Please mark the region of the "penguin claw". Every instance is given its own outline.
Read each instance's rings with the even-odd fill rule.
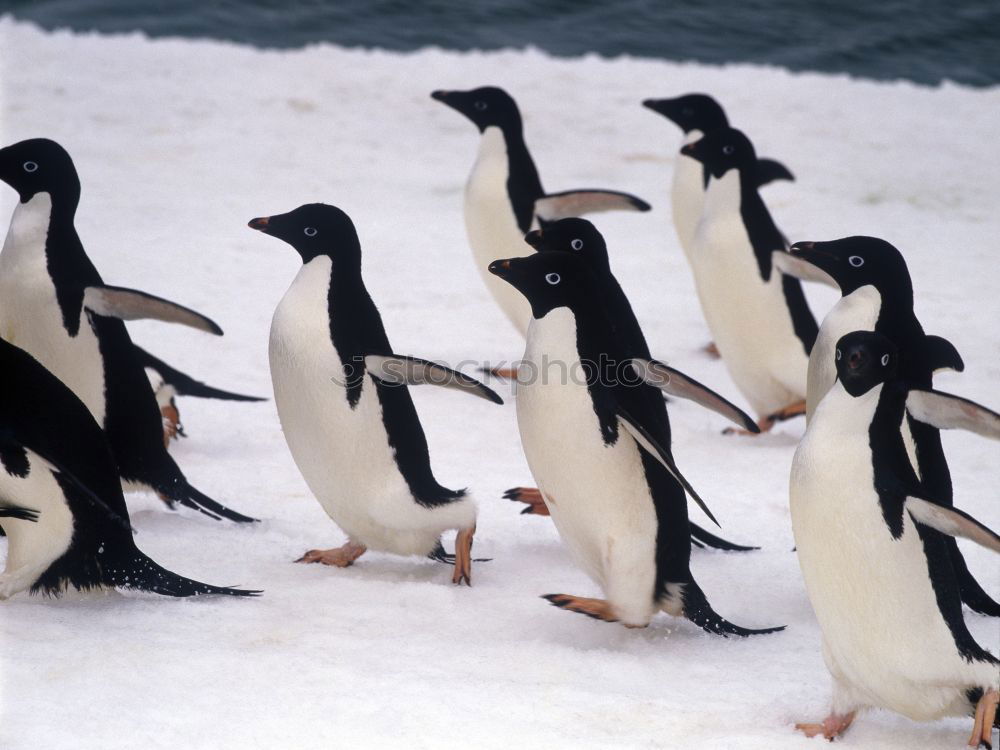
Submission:
[[[466,584],[471,587],[471,572],[472,564],[471,551],[475,530],[475,525],[469,529],[460,530],[456,539],[454,571],[452,581],[456,585]]]
[[[541,597],[557,607],[581,614],[606,622],[618,622],[618,618],[614,616],[610,603],[605,600],[599,599],[579,597],[565,594],[548,594]]]
[[[994,723],[1000,701],[1000,692],[993,690],[983,694],[977,703],[972,734],[967,745],[972,748],[985,748],[992,750],[991,737]]]
[[[549,516],[550,514],[541,493],[537,488],[523,487],[515,487],[504,492],[502,497],[511,501],[524,503],[528,506],[521,511],[520,515],[532,515]]]
[[[366,547],[349,541],[343,547],[324,550],[315,549],[308,551],[293,562],[298,563],[319,563],[336,567],[345,568],[350,566],[361,556],[366,552]]]
[[[832,713],[820,723],[796,723],[795,729],[804,733],[806,737],[811,738],[822,735],[826,739],[831,742],[846,731],[851,725],[855,717],[855,711],[844,715],[840,715]]]

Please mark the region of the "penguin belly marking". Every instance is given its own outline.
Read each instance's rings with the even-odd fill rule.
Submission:
[[[531,471],[545,497],[559,499],[548,507],[557,530],[576,562],[603,590],[616,618],[628,625],[646,625],[658,607],[653,601],[655,577],[655,537],[658,524],[637,445],[622,429],[615,445],[605,446],[587,387],[583,381],[575,344],[577,340],[575,318],[568,308],[558,308],[531,323],[524,360],[534,365],[537,375],[532,381],[516,383],[516,402],[521,438]],[[545,374],[540,369],[543,361],[556,364]],[[563,365],[571,377],[562,378]]]
[[[48,193],[39,193],[26,203],[16,206],[0,258],[0,328],[8,341],[27,351],[79,396],[99,424],[103,426],[105,413],[105,376],[98,341],[90,325],[86,311],[82,312],[78,334],[71,338],[65,327],[55,288],[47,267],[45,248],[51,210],[51,200]]]

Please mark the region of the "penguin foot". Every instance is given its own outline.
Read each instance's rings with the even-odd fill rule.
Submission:
[[[541,597],[557,607],[582,614],[592,618],[608,622],[618,622],[618,618],[613,614],[610,603],[605,600],[579,597],[563,594],[549,594]]]
[[[460,530],[456,538],[456,545],[453,577],[452,582],[457,585],[464,583],[471,587],[471,571],[472,565],[471,550],[476,526]]]
[[[348,542],[341,547],[325,550],[310,550],[294,562],[298,563],[318,563],[343,568],[349,567],[367,551],[365,546],[352,542]]]
[[[851,725],[855,717],[855,711],[844,715],[839,715],[832,713],[824,719],[822,723],[796,723],[795,728],[803,733],[810,738],[822,735],[825,739],[832,741],[837,737],[844,733]]]
[[[721,358],[721,355],[714,341],[707,343],[703,348],[702,351],[707,354],[710,358],[717,359]]]
[[[806,402],[803,400],[789,405],[772,414],[758,420],[756,423],[760,433],[755,433],[744,429],[733,427],[729,427],[723,430],[723,434],[729,435],[731,434],[752,436],[756,434],[761,434],[769,431],[779,422],[788,420],[806,413]]]
[[[160,408],[163,428],[164,447],[169,448],[170,441],[179,437],[185,436],[180,420],[179,412],[172,398],[171,401]]]
[[[984,693],[977,704],[973,729],[968,744],[969,748],[992,748],[991,741],[992,731],[1000,699],[1000,692],[994,690]]]
[[[549,516],[550,514],[541,493],[537,488],[523,487],[515,487],[504,492],[502,498],[524,503],[529,506],[520,511],[522,515],[529,514],[544,516]]]

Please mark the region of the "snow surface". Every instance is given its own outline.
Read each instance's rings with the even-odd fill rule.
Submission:
[[[175,365],[217,386],[270,395],[266,347],[270,316],[300,264],[291,248],[246,228],[247,220],[317,200],[337,204],[356,220],[365,253],[365,275],[397,351],[455,363],[516,358],[523,343],[485,294],[465,244],[461,195],[478,143],[473,125],[428,97],[431,90],[494,83],[509,88],[523,108],[529,142],[549,190],[592,186],[629,190],[653,202],[653,213],[599,216],[617,272],[658,356],[741,402],[722,365],[699,352],[708,338],[669,216],[668,184],[680,132],[638,104],[644,98],[703,90],[715,94],[766,155],[786,161],[799,181],[766,188],[765,198],[792,241],[868,233],[886,237],[906,252],[915,282],[917,310],[928,331],[951,338],[966,359],[966,374],[941,376],[938,386],[997,407],[1000,370],[997,303],[1000,172],[995,143],[1000,89],[928,88],[746,66],[717,67],[633,59],[553,59],[538,52],[457,53],[434,50],[405,54],[320,47],[269,53],[227,43],[48,33],[0,19],[2,143],[43,135],[62,141],[75,158],[84,185],[77,228],[106,281],[165,295],[209,314],[227,330],[223,339],[157,323],[133,324],[135,339]],[[788,625],[784,633],[747,640],[722,640],[662,614],[646,631],[628,630],[555,609],[537,597],[548,592],[599,593],[569,561],[549,520],[522,517],[500,492],[531,481],[518,442],[513,405],[498,407],[442,389],[414,388],[438,477],[446,486],[470,486],[482,505],[475,553],[494,560],[475,566],[473,589],[453,587],[445,565],[370,553],[348,570],[291,564],[303,551],[344,541],[303,484],[284,443],[272,403],[249,405],[187,399],[179,404],[189,437],[172,450],[198,487],[264,522],[251,528],[166,512],[152,496],[129,497],[139,545],[162,565],[209,582],[263,588],[262,599],[178,601],[133,594],[50,600],[22,595],[1,604],[2,748],[162,747],[221,748],[439,747],[820,748],[794,732],[792,722],[824,717],[829,693],[816,628],[793,552],[787,504],[787,471],[803,422],[791,422],[758,439],[722,437],[722,419],[686,402],[671,404],[677,462],[720,517],[727,537],[765,547],[747,556],[695,551],[692,570],[718,611],[741,625]],[[996,527],[997,446],[966,433],[946,436],[959,506]],[[962,718],[923,725],[881,712],[862,718],[842,741],[843,748],[963,747],[970,723]],[[985,551],[962,545],[991,594],[1000,596],[1000,566]],[[970,626],[980,642],[996,651],[997,624],[970,613]],[[834,297],[810,287],[814,308],[821,316]],[[0,215],[9,216],[16,196],[0,185]]]

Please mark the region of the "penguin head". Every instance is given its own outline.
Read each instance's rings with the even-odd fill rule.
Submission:
[[[539,252],[565,252],[577,255],[585,259],[596,269],[609,270],[609,260],[605,241],[601,234],[590,221],[579,218],[565,218],[547,225],[542,229],[534,230],[525,235],[525,242]]]
[[[870,331],[855,331],[840,338],[836,344],[835,363],[838,378],[847,392],[854,397],[858,397],[866,393],[874,387],[896,376],[899,357],[897,347],[883,335]]]
[[[672,121],[686,134],[694,130],[698,130],[706,134],[715,130],[728,127],[728,120],[722,107],[715,99],[706,94],[694,93],[675,98],[657,99],[646,99],[641,103],[646,107]]]
[[[901,253],[888,242],[874,237],[853,236],[836,240],[823,242],[798,242],[792,245],[789,251],[792,255],[807,261],[824,272],[840,287],[842,294],[846,295],[866,285],[873,285],[883,293],[890,289],[910,289],[910,279],[905,261]]]
[[[336,265],[360,265],[360,244],[354,224],[348,215],[337,207],[320,203],[303,205],[287,213],[252,219],[247,226],[285,241],[296,249],[305,264],[319,255],[329,256]]]
[[[593,285],[593,277],[585,260],[577,255],[564,252],[539,252],[534,255],[494,261],[489,265],[489,271],[512,285],[526,297],[531,306],[533,316],[540,320],[553,309],[564,307],[576,309],[581,305],[591,304],[597,295]]]
[[[513,98],[503,89],[493,86],[486,86],[467,91],[449,91],[437,90],[432,93],[431,97],[462,113],[478,127],[481,133],[491,126],[496,126],[505,131],[512,130],[521,131],[521,120],[518,108]]]
[[[75,200],[79,197],[80,185],[73,161],[64,148],[54,141],[42,137],[18,142],[0,150],[0,179],[18,192],[21,202],[27,202],[38,193],[49,193],[54,200],[64,198]]]
[[[741,131],[728,127],[713,131],[697,141],[684,146],[680,152],[697,160],[705,165],[714,178],[719,178],[732,169],[753,169],[757,160],[755,150],[751,142]]]

